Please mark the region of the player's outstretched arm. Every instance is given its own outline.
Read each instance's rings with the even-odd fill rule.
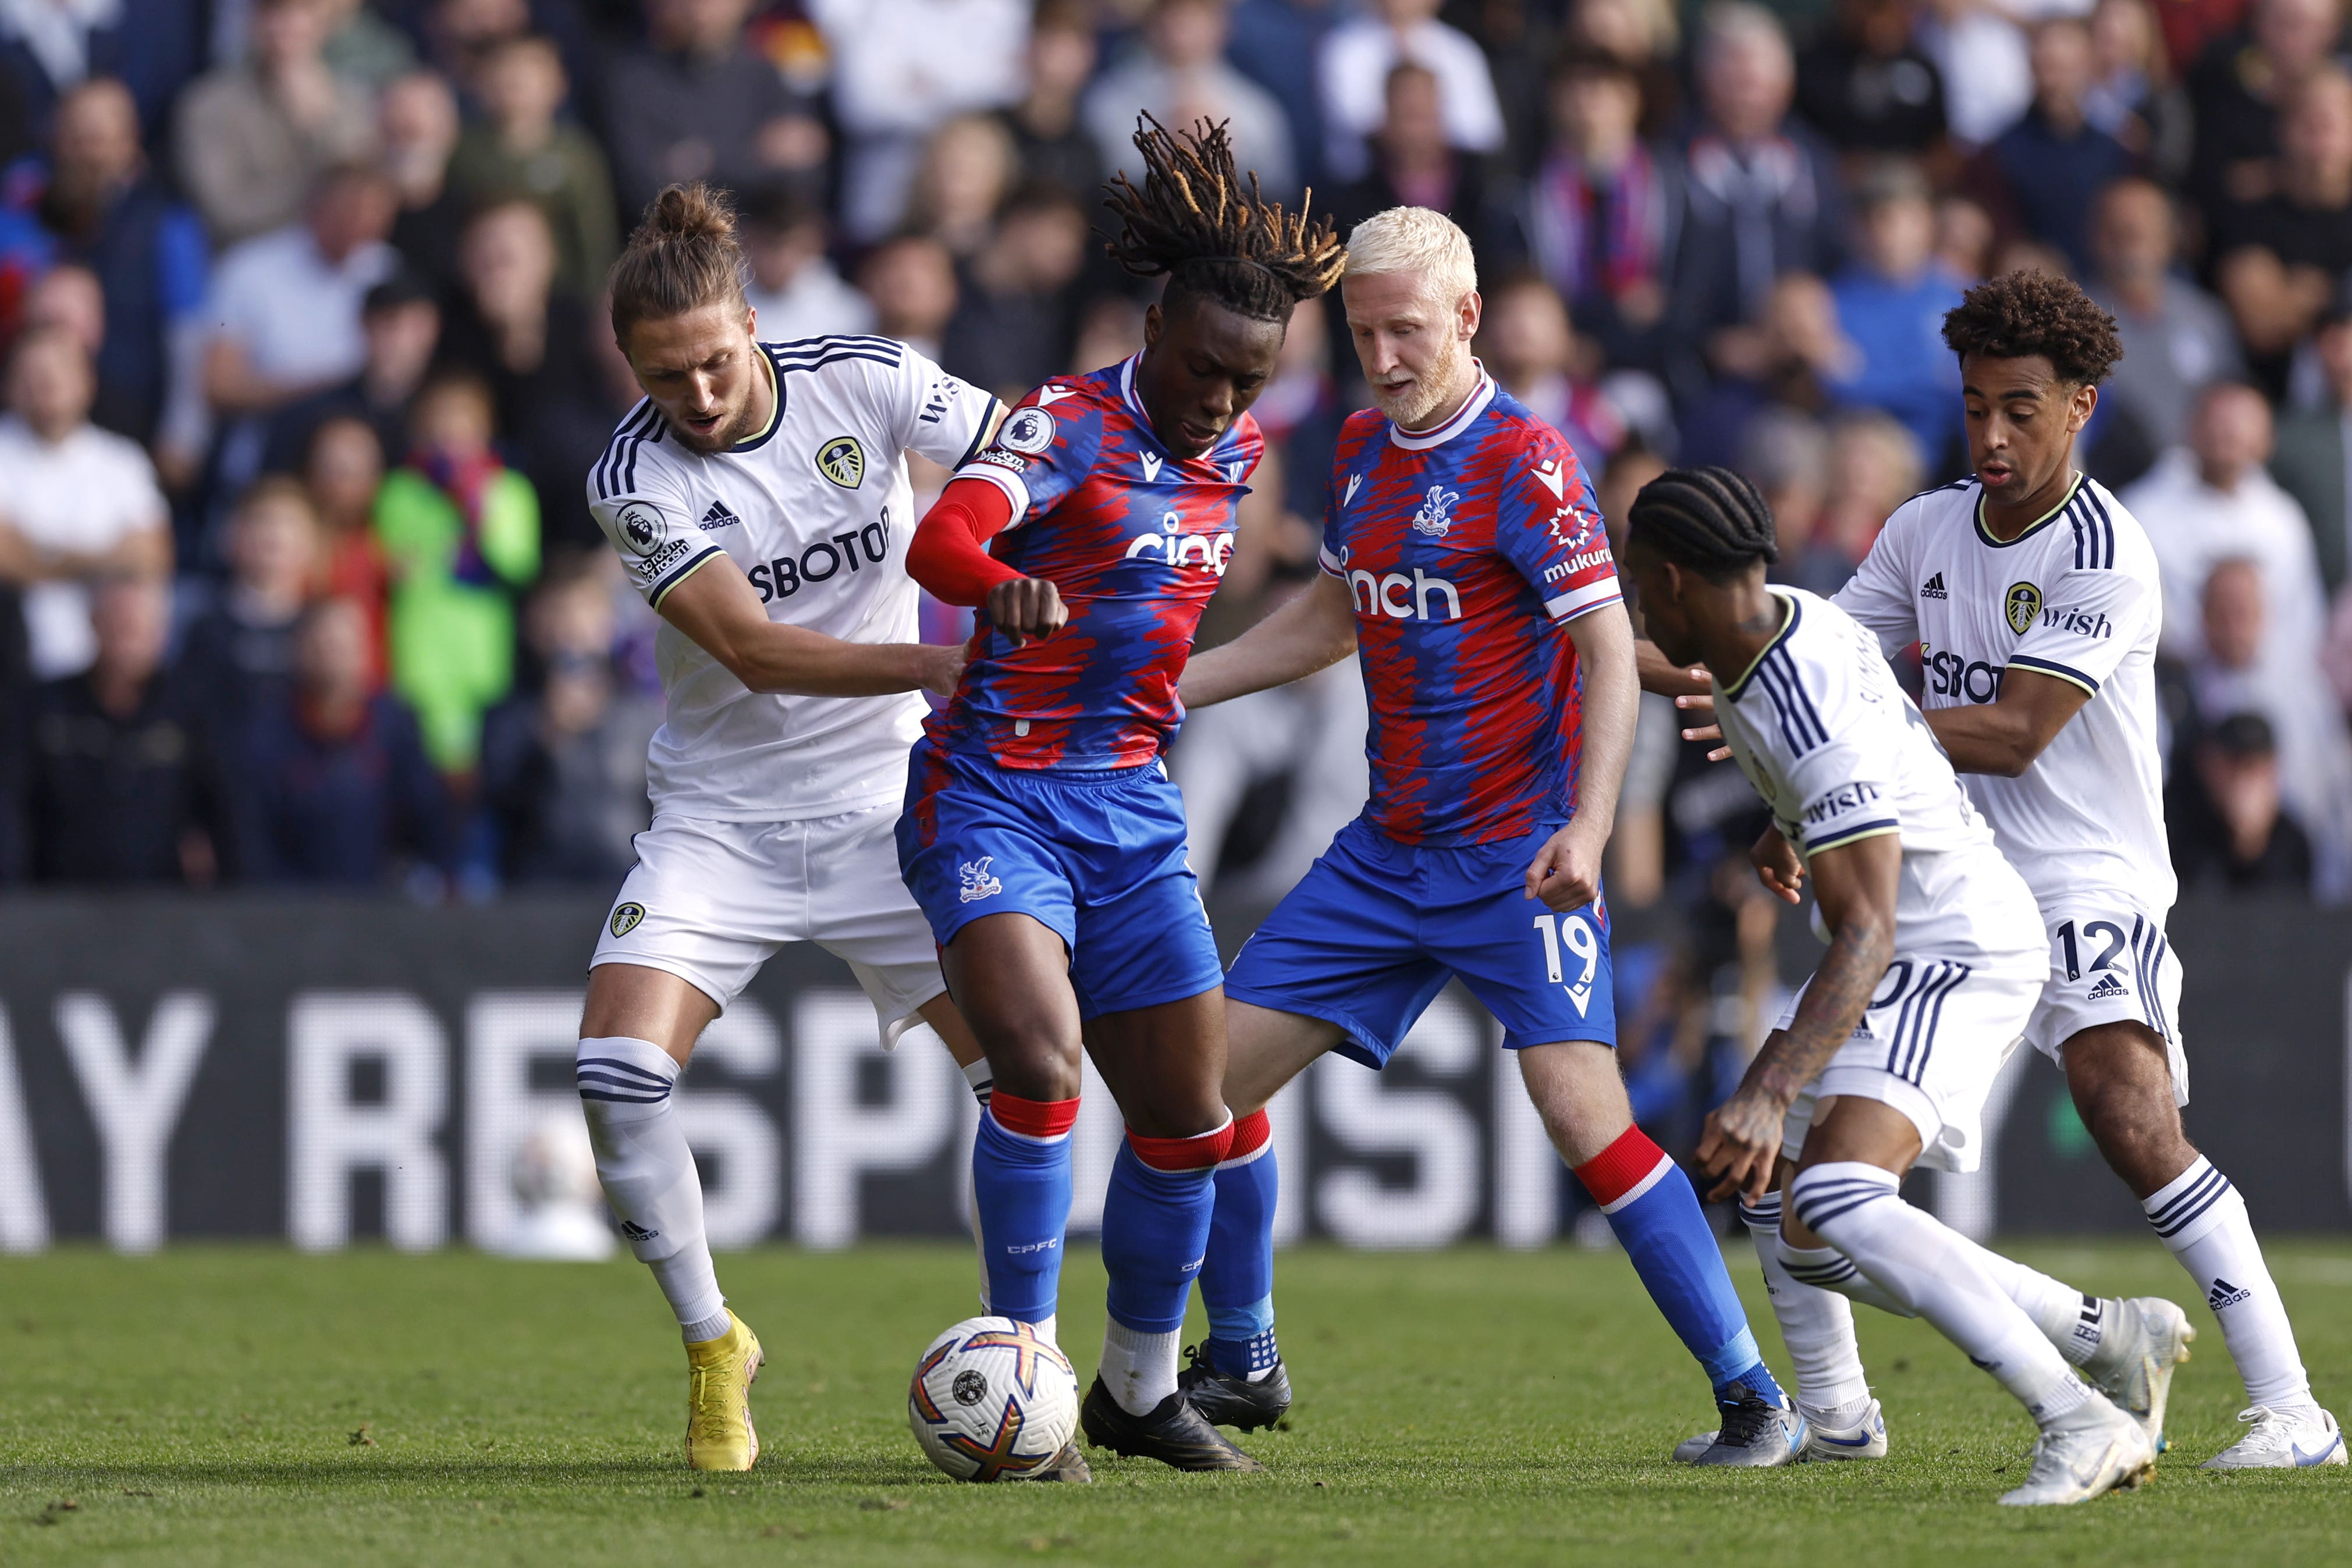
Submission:
[[[1675,664],[1653,643],[1645,638],[1635,638],[1633,648],[1640,689],[1669,697],[1705,696],[1710,690],[1708,674],[1704,665],[1684,666]]]
[[[952,694],[963,663],[961,649],[915,643],[866,644],[846,642],[803,627],[770,621],[751,582],[730,559],[716,553],[661,598],[657,612],[755,693],[843,696],[873,695],[927,689],[943,696]]]
[[[1331,665],[1353,652],[1357,643],[1354,608],[1346,582],[1325,573],[1234,640],[1192,656],[1181,677],[1178,695],[1187,709],[1195,709],[1294,681]]]
[[[1569,621],[1566,631],[1577,648],[1581,691],[1576,803],[1573,818],[1541,847],[1526,872],[1526,894],[1561,912],[1582,907],[1599,895],[1602,856],[1612,828],[1625,769],[1631,754],[1639,701],[1636,647],[1629,617],[1621,602],[1612,601]]]
[[[1708,1115],[1696,1153],[1701,1167],[1720,1178],[1709,1197],[1714,1200],[1737,1193],[1759,1202],[1768,1189],[1780,1145],[1786,1112],[1798,1092],[1819,1073],[1860,1023],[1892,957],[1902,851],[1900,834],[1883,831],[1816,852],[1810,866],[1824,923],[1832,934],[1831,947],[1807,987],[1788,1032],[1775,1037],[1751,1063],[1736,1094]]]
[[[2092,695],[2089,691],[2067,679],[2011,665],[2003,672],[1998,698],[1992,703],[1927,710],[1926,720],[1957,771],[2015,778],[2022,775]]]

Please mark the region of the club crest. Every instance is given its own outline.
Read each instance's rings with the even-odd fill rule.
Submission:
[[[1412,520],[1411,527],[1417,532],[1433,538],[1442,538],[1447,532],[1451,523],[1450,507],[1460,499],[1458,492],[1447,490],[1439,486],[1432,486],[1427,491],[1423,504]]]
[[[990,873],[992,857],[983,856],[973,862],[959,862],[958,870],[960,880],[959,896],[961,903],[970,903],[983,900],[996,895],[1002,892],[1001,881]]]
[[[2004,602],[2005,616],[2013,632],[2021,637],[2032,628],[2042,611],[2043,600],[2041,589],[2030,581],[2019,581],[2011,585],[2006,592]]]
[[[815,465],[824,478],[844,489],[856,489],[861,485],[866,469],[866,459],[860,443],[854,437],[842,435],[826,442],[815,455]]]

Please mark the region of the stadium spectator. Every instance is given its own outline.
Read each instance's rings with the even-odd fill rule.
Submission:
[[[828,255],[828,225],[824,213],[781,188],[755,192],[741,203],[742,238],[751,275],[746,284],[746,298],[758,314],[757,332],[762,341],[788,341],[834,334],[868,332],[874,325],[874,306],[842,277]]]
[[[609,886],[634,862],[633,837],[651,824],[646,780],[647,745],[662,719],[659,702],[617,689],[611,657],[615,631],[612,591],[593,568],[554,576],[533,595],[526,615],[530,644],[544,673],[538,693],[516,695],[487,715],[483,742],[482,800],[497,826],[502,874],[509,883],[594,883]]]
[[[1450,144],[1467,153],[1491,154],[1504,152],[1507,129],[1486,58],[1471,37],[1436,18],[1440,0],[1372,0],[1364,13],[1336,25],[1323,41],[1318,66],[1319,98],[1325,120],[1324,158],[1329,173],[1342,179],[1360,178],[1370,166],[1369,139],[1385,118],[1384,91],[1390,71],[1408,59],[1430,70],[1438,81],[1441,113]]]
[[[937,360],[941,352],[941,339],[958,306],[958,288],[952,257],[943,245],[928,235],[906,235],[882,244],[870,252],[857,273],[860,290],[874,303],[876,332],[908,342],[927,356]]]
[[[1612,363],[1664,370],[1666,353],[1659,337],[1684,201],[1680,162],[1659,155],[1638,133],[1643,118],[1643,78],[1633,66],[1598,48],[1581,45],[1564,51],[1551,72],[1549,93],[1552,133],[1527,192],[1524,228],[1535,264],[1567,301],[1580,329],[1597,343]]]
[[[2273,477],[2299,503],[2313,531],[2315,551],[2323,582],[2332,595],[2347,581],[2347,559],[2352,554],[2352,302],[2340,298],[2323,318],[2315,340],[2315,360],[2322,374],[2324,392],[2317,407],[2283,412],[2278,421],[2275,447],[2270,465]]]
[[[46,179],[34,198],[33,212],[49,243],[41,265],[70,264],[88,268],[98,285],[103,309],[101,340],[89,346],[97,360],[99,389],[92,417],[102,426],[144,442],[154,435],[166,403],[174,342],[193,329],[205,286],[209,255],[202,225],[150,174],[142,152],[136,107],[126,86],[112,78],[93,78],[70,89],[58,103]]]
[[[2277,742],[2272,726],[2262,715],[2249,712],[2231,715],[2198,735],[2187,747],[2188,755],[2172,771],[2166,797],[2166,822],[2174,867],[2184,892],[2220,890],[2234,893],[2270,891],[2308,893],[2313,876],[2313,848],[2308,837],[2284,807]]]
[[[225,247],[276,229],[296,218],[322,172],[371,154],[375,138],[373,106],[364,87],[336,76],[321,57],[330,17],[326,0],[252,0],[250,60],[217,68],[194,83],[179,102],[175,136],[179,180],[208,225],[215,244]]]
[[[1632,433],[1628,419],[1601,386],[1583,374],[1596,357],[1583,354],[1588,365],[1580,366],[1578,336],[1559,294],[1539,277],[1525,273],[1489,284],[1477,347],[1482,361],[1499,385],[1566,438],[1588,474],[1598,475]]]
[[[1830,384],[1853,375],[1860,352],[1840,329],[1835,298],[1821,278],[1806,272],[1790,272],[1774,282],[1761,320],[1751,329],[1753,344],[1741,343],[1735,362],[1744,369],[1717,376],[1685,411],[1681,423],[1686,458],[1690,462],[1736,464],[1745,446],[1747,426],[1769,407],[1779,406],[1809,415],[1824,414],[1833,403]]]
[[[841,218],[845,232],[856,243],[873,243],[895,227],[901,218],[920,149],[934,129],[957,115],[994,110],[1020,97],[1022,62],[1030,26],[1031,0],[808,0],[806,10],[823,30],[833,61],[832,104],[845,139]]]
[[[296,634],[294,689],[286,699],[259,710],[240,738],[239,836],[247,878],[251,882],[383,888],[405,879],[415,893],[437,892],[451,859],[452,815],[446,789],[426,758],[415,718],[395,696],[376,690],[372,678],[364,611],[351,601],[327,598],[308,610]]]
[[[770,63],[746,49],[741,33],[751,0],[646,0],[647,46],[617,49],[605,67],[601,111],[604,142],[621,212],[634,215],[668,183],[701,179],[736,189],[779,180],[808,185],[820,181],[831,141],[814,111]]]
[[[1004,206],[991,238],[962,271],[959,308],[946,329],[941,363],[952,372],[1013,402],[1067,366],[1076,327],[1071,287],[1084,267],[1087,228],[1086,213],[1077,199],[1057,186],[1039,184],[1016,192]]]
[[[513,679],[514,595],[537,575],[541,549],[539,503],[529,482],[501,461],[491,445],[497,428],[490,390],[481,380],[463,372],[443,372],[420,392],[412,415],[417,444],[414,455],[387,476],[377,497],[374,525],[392,570],[388,631],[391,685],[415,710],[427,754],[446,774],[468,774],[476,764],[482,713],[507,695]]]
[[[1830,441],[1822,419],[1785,404],[1763,407],[1747,424],[1734,463],[1758,485],[1773,514],[1782,555],[1771,572],[1773,580],[1786,581],[1807,569],[1809,544],[1821,519],[1829,489]]]
[[[1785,548],[1777,572],[1781,580],[1825,596],[1833,594],[1851,580],[1889,515],[1922,487],[1925,470],[1917,440],[1899,420],[1880,413],[1857,410],[1838,414],[1828,424],[1823,501],[1814,520],[1793,548]]]
[[[2145,171],[2167,189],[2179,187],[2186,178],[2194,144],[2194,123],[2188,95],[2177,79],[2150,0],[2099,0],[2089,17],[2094,57],[2093,84],[2084,97],[2084,110],[2090,123],[2115,138],[2139,161]]]
[[[1828,383],[1838,401],[1884,410],[1908,428],[1923,457],[1938,467],[1960,434],[1959,375],[1955,357],[1942,345],[1941,330],[1945,313],[1959,304],[1965,285],[1942,264],[1935,250],[1935,215],[1929,188],[1915,165],[1892,159],[1872,167],[1853,191],[1855,227],[1854,261],[1831,281],[1840,334],[1856,350],[1849,369]]]
[[[442,311],[420,277],[402,271],[372,287],[363,298],[360,318],[365,358],[355,376],[287,404],[270,414],[262,465],[265,471],[286,473],[300,469],[320,423],[331,418],[354,417],[370,424],[383,451],[400,453],[408,450],[407,407],[434,360],[441,334]]]
[[[2072,275],[2082,275],[2089,266],[2089,220],[2099,191],[2133,172],[2135,160],[2122,143],[2088,118],[2087,95],[2093,84],[2094,56],[2090,29],[2079,19],[2061,16],[2042,23],[2032,33],[2030,54],[2035,97],[2023,116],[1995,141],[1982,159],[1979,183],[2005,231],[2021,230],[2063,254]]]
[[[1324,40],[1347,8],[1337,0],[1237,0],[1231,9],[1226,57],[1236,69],[1270,93],[1285,113],[1301,183],[1319,187],[1326,176],[1323,160],[1324,120],[1321,109],[1318,63]]]
[[[2097,450],[2102,457],[2119,441],[2144,454],[2137,465],[2142,471],[2157,452],[2184,440],[2190,406],[2199,390],[2214,380],[2242,378],[2243,366],[2232,324],[2221,304],[2176,270],[2179,225],[2171,198],[2150,180],[2133,178],[2117,182],[2100,193],[2091,228],[2096,271],[2089,291],[2096,301],[2114,314],[2129,371],[2101,389],[2103,416],[2131,427],[2120,437],[2114,423],[2100,434]]]
[[[346,415],[329,419],[313,434],[302,467],[302,481],[320,526],[318,597],[351,600],[360,605],[367,617],[373,678],[381,685],[387,662],[386,628],[390,583],[388,564],[373,527],[374,506],[384,476],[384,450],[373,426],[365,420]]]
[[[1228,0],[1157,0],[1141,35],[1142,47],[1099,77],[1084,99],[1084,117],[1107,168],[1141,182],[1144,163],[1133,141],[1139,114],[1149,114],[1172,128],[1188,127],[1199,119],[1227,121],[1238,164],[1257,173],[1268,196],[1286,197],[1299,189],[1288,120],[1274,97],[1225,61]]]
[[[1751,352],[1755,335],[1725,331],[1760,318],[1776,277],[1791,270],[1827,275],[1839,258],[1843,213],[1833,165],[1812,135],[1788,119],[1794,68],[1785,36],[1771,13],[1744,0],[1727,0],[1706,10],[1697,45],[1696,67],[1703,115],[1685,151],[1688,197],[1675,273],[1673,310],[1681,332],[1721,368],[1741,375],[1759,368]]]
[[[213,604],[183,632],[176,664],[180,676],[193,687],[216,736],[234,736],[258,708],[284,700],[291,690],[295,629],[320,573],[320,527],[310,498],[299,480],[270,475],[248,488],[237,504],[226,543],[230,576]]]
[[[396,198],[385,178],[366,165],[346,165],[327,172],[305,205],[303,221],[245,242],[221,257],[205,309],[211,334],[205,350],[204,387],[212,407],[225,416],[267,413],[359,373],[367,361],[368,344],[361,323],[367,291],[393,272],[398,257],[386,242]]]
[[[2209,214],[2224,204],[2257,202],[2278,189],[2277,158],[2282,151],[2281,116],[2309,78],[2328,67],[2338,47],[2343,26],[2341,0],[2256,0],[2246,9],[2244,31],[2218,40],[2196,61],[2187,78],[2197,139],[2189,176],[2193,197]]]
[[[1671,0],[1577,0],[1570,6],[1565,33],[1567,50],[1591,49],[1622,61],[1642,79],[1643,106],[1641,131],[1647,140],[1664,137],[1677,128],[1683,117],[1683,73],[1679,58],[1682,40],[1677,7]]]
[[[182,0],[10,0],[0,7],[0,97],[11,99],[28,139],[47,140],[56,110],[76,88],[95,78],[115,78],[125,82],[133,95],[141,121],[149,128],[162,125],[172,100],[201,68],[205,46],[205,8]],[[8,160],[0,150],[0,167]]]
[[[1054,183],[1083,201],[1091,201],[1106,172],[1102,152],[1081,114],[1082,98],[1099,61],[1097,47],[1084,0],[1043,0],[1033,20],[1025,52],[1024,87],[1021,98],[996,116],[1013,140],[1022,181]]]
[[[2286,102],[2273,189],[2256,200],[2229,204],[2213,216],[2213,250],[2217,289],[2231,308],[2252,363],[2273,391],[2283,385],[2287,359],[2295,342],[2312,330],[2352,263],[2352,75],[2331,64],[2310,74]]]
[[[558,118],[571,90],[559,52],[544,37],[526,36],[501,40],[486,55],[477,73],[476,87],[488,116],[461,135],[449,165],[449,181],[462,199],[473,209],[518,195],[538,203],[556,240],[558,287],[583,299],[599,294],[618,244],[611,179],[603,153],[587,133]]]
[[[322,58],[338,76],[359,83],[371,91],[379,92],[390,82],[416,67],[416,48],[405,33],[378,15],[366,0],[327,0],[327,37],[321,50]]]
[[[2010,9],[1996,0],[1925,0],[1912,34],[1921,51],[1936,66],[1944,87],[1947,121],[1953,142],[1964,152],[1987,146],[2023,113],[2033,97],[2027,40]]]
[[[31,672],[36,679],[52,681],[87,670],[99,651],[88,582],[101,576],[128,574],[159,580],[169,574],[173,557],[168,511],[150,461],[136,443],[89,423],[95,382],[87,350],[60,327],[29,329],[17,339],[8,358],[5,382],[7,413],[0,423],[0,579],[18,588]]]
[[[236,865],[222,779],[201,702],[163,666],[170,623],[169,591],[157,577],[102,579],[92,599],[95,654],[86,670],[36,687],[7,724],[7,825],[0,839],[8,881],[80,884],[207,883]]]
[[[1442,112],[1437,76],[1418,63],[1406,59],[1391,69],[1385,94],[1385,117],[1370,140],[1369,172],[1339,191],[1331,205],[1342,235],[1375,214],[1396,206],[1421,206],[1445,213],[1469,236],[1482,267],[1495,273],[1515,266],[1526,251],[1515,210],[1517,194],[1502,162],[1460,152],[1450,144]]]
[[[1943,82],[1934,62],[1912,42],[1913,0],[1839,0],[1831,26],[1797,57],[1795,99],[1797,113],[1832,145],[1843,152],[1924,157],[1939,150],[1947,132]]]
[[[68,262],[47,268],[24,292],[18,330],[45,326],[60,328],[96,361],[107,339],[106,299],[96,275],[87,267]]]
[[[977,114],[956,117],[939,127],[924,144],[909,191],[904,230],[926,235],[940,242],[960,262],[976,254],[992,234],[997,210],[1010,192],[1018,168],[1013,139],[994,118]]]
[[[446,79],[432,71],[415,71],[397,78],[384,88],[378,103],[382,165],[398,193],[398,210],[388,237],[407,268],[442,289],[451,286],[457,275],[458,241],[467,214],[466,202],[450,180],[450,162],[461,134],[457,99]]]

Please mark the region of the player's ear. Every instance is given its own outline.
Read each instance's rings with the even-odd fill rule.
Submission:
[[[757,310],[755,306],[747,301],[744,323],[747,335],[754,341],[758,341],[757,324]]]
[[[1475,338],[1483,319],[1483,298],[1474,288],[1464,296],[1457,308],[1457,326],[1461,338],[1466,341]]]
[[[1148,306],[1144,319],[1144,332],[1145,347],[1150,350],[1157,346],[1164,327],[1164,316],[1160,303],[1155,301]]]
[[[2068,430],[2070,434],[2079,433],[2086,426],[2096,409],[2099,400],[2099,391],[2095,384],[2086,383],[2075,389],[2070,401]]]

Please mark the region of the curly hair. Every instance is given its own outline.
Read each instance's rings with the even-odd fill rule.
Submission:
[[[2062,382],[2097,386],[2124,354],[2114,317],[2098,306],[2073,280],[2035,270],[2020,270],[1990,280],[1968,291],[1961,304],[1947,313],[1941,330],[1945,341],[1957,354],[2002,358],[2047,357]]]
[[[1121,172],[1106,190],[1106,204],[1121,221],[1121,232],[1106,246],[1107,254],[1133,276],[1169,276],[1167,308],[1192,295],[1208,298],[1236,313],[1255,319],[1286,322],[1297,303],[1324,294],[1340,276],[1346,254],[1329,219],[1309,224],[1306,209],[1309,190],[1295,214],[1262,196],[1256,173],[1250,172],[1245,194],[1224,124],[1202,122],[1194,131],[1172,132],[1145,114],[1133,138],[1147,169],[1139,189]]]

